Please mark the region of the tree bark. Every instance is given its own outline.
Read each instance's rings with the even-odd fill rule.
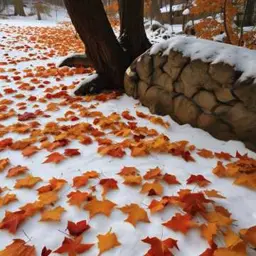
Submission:
[[[143,0],[119,0],[120,7],[121,29],[120,37],[121,45],[116,38],[107,17],[101,0],[64,0],[64,1],[73,24],[81,39],[85,45],[88,58],[84,56],[78,56],[72,57],[67,61],[62,62],[70,65],[74,62],[90,64],[94,67],[98,75],[94,76],[79,87],[75,94],[80,95],[84,95],[90,93],[97,93],[105,89],[123,89],[124,75],[125,71],[132,61],[151,46],[148,40],[144,29],[143,14],[144,7]]]
[[[104,87],[107,89],[115,88],[117,89],[122,87],[123,85],[124,72],[129,64],[127,55],[123,50],[116,38],[107,17],[101,0],[64,0],[64,1],[73,24],[81,39],[84,43],[86,47],[86,51],[88,56],[102,81],[103,79],[105,84]]]
[[[119,40],[122,46],[127,52],[132,61],[134,59],[149,48],[150,44],[147,38],[144,27],[144,0],[118,0],[119,4],[120,26],[120,33]]]
[[[160,11],[160,7],[158,3],[158,0],[151,0],[151,10],[152,18],[157,20],[161,22],[162,20],[162,16]]]
[[[254,18],[256,18],[253,16],[256,16],[255,12],[256,4],[255,0],[247,0],[244,16],[244,26],[254,26],[256,25],[255,22]]]
[[[14,8],[14,13],[15,17],[17,15],[22,16],[26,16],[24,9],[24,5],[23,0],[13,0]]]

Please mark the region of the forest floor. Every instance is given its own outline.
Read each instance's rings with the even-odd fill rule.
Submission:
[[[57,63],[65,56],[73,52],[83,52],[83,46],[67,23],[61,25],[32,23],[19,21],[19,25],[9,20],[7,25],[3,20],[0,24],[0,220],[0,256],[39,255],[44,247],[56,252],[50,255],[67,252],[94,256],[103,251],[104,256],[111,255],[129,256],[134,255],[166,255],[198,256],[211,246],[206,255],[240,255],[255,255],[255,228],[247,229],[256,225],[255,182],[256,154],[246,149],[241,142],[233,141],[226,142],[215,139],[203,130],[193,128],[189,125],[179,125],[168,116],[161,118],[153,115],[136,100],[116,93],[104,94],[92,97],[74,97],[72,92],[79,82],[93,70],[80,68],[57,68]],[[47,256],[49,251],[44,249],[42,255]],[[215,242],[220,249],[216,249]]]

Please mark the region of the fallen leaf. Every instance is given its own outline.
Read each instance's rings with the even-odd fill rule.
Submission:
[[[138,169],[134,167],[123,167],[121,171],[118,173],[120,176],[135,175],[139,173]]]
[[[37,152],[38,152],[39,148],[36,146],[32,146],[34,145],[30,146],[29,146],[24,149],[23,148],[22,155],[25,157],[29,157],[33,155]]]
[[[17,176],[21,174],[23,174],[28,171],[28,168],[25,166],[17,165],[19,166],[16,166],[12,168],[11,167],[8,171],[7,177],[13,177]]]
[[[200,226],[201,236],[207,240],[210,245],[213,243],[214,236],[217,234],[217,230],[218,230],[216,223],[210,223],[206,224],[203,224]]]
[[[16,232],[18,227],[22,224],[26,217],[25,215],[25,211],[23,210],[19,210],[21,211],[11,212],[7,211],[5,212],[5,216],[1,222],[0,223],[0,229],[7,229],[10,233],[15,234]]]
[[[101,186],[102,184],[103,190],[102,196],[105,196],[106,195],[108,191],[112,190],[116,190],[118,189],[117,182],[115,179],[105,178],[107,179],[101,179],[99,183]]]
[[[154,179],[160,178],[162,176],[161,171],[162,170],[158,167],[157,167],[153,169],[150,169],[143,177],[145,180]]]
[[[247,229],[244,229],[240,230],[240,234],[242,238],[245,242],[251,244],[255,249],[256,247],[256,226],[254,226]]]
[[[75,236],[79,236],[90,228],[90,227],[87,222],[86,220],[82,220],[84,221],[80,221],[76,223],[75,223],[71,221],[68,221],[68,223],[67,228],[70,234],[70,235]]]
[[[97,214],[103,214],[107,216],[109,216],[111,213],[113,209],[113,208],[117,205],[109,200],[106,200],[100,201],[96,199],[92,199],[94,200],[89,201],[84,207],[85,210],[89,211],[90,217],[91,218],[95,216]]]
[[[36,251],[34,246],[31,246],[27,244],[28,243],[21,239],[14,239],[12,244],[8,245],[4,250],[0,251],[0,256],[36,256]]]
[[[35,177],[31,175],[28,175],[28,176],[22,179],[20,179],[16,180],[16,183],[14,187],[17,189],[22,188],[32,188],[39,182],[43,180],[39,177]]]
[[[187,180],[187,184],[191,184],[195,183],[200,187],[204,187],[210,184],[211,182],[209,180],[205,179],[206,178],[202,175],[191,175]]]
[[[219,193],[219,191],[212,189],[214,190],[204,190],[204,192],[207,196],[211,198],[211,197],[225,199],[227,198],[223,196]]]
[[[6,194],[5,196],[1,197],[0,198],[0,208],[3,206],[10,204],[10,203],[18,200],[15,194]]]
[[[149,196],[154,195],[161,195],[163,193],[163,189],[162,185],[158,182],[148,183],[147,182],[142,185],[142,188],[140,192],[143,193],[148,193]]]
[[[63,155],[58,152],[54,152],[52,153],[46,157],[48,158],[42,163],[56,163],[56,164],[64,160],[65,159],[66,159]]]
[[[83,175],[82,176],[78,176],[73,178],[73,187],[79,188],[84,186],[88,183],[88,179],[89,179],[87,176]]]
[[[99,255],[100,255],[104,252],[109,250],[122,244],[119,243],[119,242],[115,233],[111,233],[111,229],[109,232],[104,235],[99,235],[97,236],[98,240]]]
[[[49,256],[52,252],[52,250],[48,249],[44,246],[44,247],[41,252],[41,256]]]
[[[198,225],[196,223],[192,221],[192,219],[191,215],[187,214],[183,215],[179,213],[176,213],[174,217],[173,217],[168,221],[162,224],[163,225],[175,231],[179,231],[185,234],[192,228]]]
[[[56,191],[52,191],[48,192],[39,194],[39,199],[38,197],[40,204],[44,206],[49,205],[54,203],[59,199],[57,194]]]
[[[217,165],[213,170],[212,172],[219,177],[225,177],[226,175],[226,168],[224,167],[222,162],[220,160],[219,162],[218,160]]]
[[[128,214],[128,216],[126,220],[124,221],[129,222],[134,226],[136,226],[137,222],[140,221],[148,223],[150,222],[148,218],[147,212],[142,208],[140,207],[136,204],[132,204],[119,208],[123,213]]]
[[[215,152],[215,156],[219,159],[223,159],[228,161],[232,158],[234,157],[228,153],[223,152],[217,153],[219,152]]]
[[[62,244],[63,245],[53,252],[61,254],[66,253],[70,256],[75,256],[78,254],[84,253],[85,252],[89,250],[94,244],[83,244],[81,243],[83,238],[82,236],[79,236],[73,239],[65,237],[62,243]]]
[[[9,158],[4,158],[6,159],[1,159],[0,162],[0,172],[4,171],[4,170],[9,164],[10,163]]]
[[[79,149],[65,149],[64,155],[68,157],[76,156],[81,154],[79,151]]]
[[[170,249],[174,248],[179,249],[177,244],[177,240],[171,239],[173,238],[168,238],[162,241],[156,237],[151,237],[153,238],[148,237],[142,240],[142,241],[151,245],[151,246],[150,250],[145,254],[148,256],[171,256],[173,255],[171,251],[170,253]]]
[[[177,179],[175,175],[167,174],[168,173],[164,174],[163,178],[162,178],[167,184],[172,185],[177,184],[181,184]]]
[[[204,149],[199,149],[197,153],[199,156],[206,158],[214,158],[214,155],[212,151]]]
[[[63,213],[65,212],[65,209],[62,207],[59,206],[57,207],[56,208],[44,211],[41,215],[41,220],[39,221],[55,221],[59,222]]]
[[[82,192],[78,190],[77,191],[69,193],[67,196],[69,198],[68,203],[71,205],[75,205],[79,207],[81,207],[84,202],[86,202],[90,195],[90,194],[86,192]]]
[[[142,177],[139,175],[125,175],[127,176],[123,176],[124,180],[123,184],[124,184],[132,186],[140,185],[142,182]]]

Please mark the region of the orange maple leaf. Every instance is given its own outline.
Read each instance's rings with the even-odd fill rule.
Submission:
[[[21,211],[11,212],[7,211],[5,212],[5,216],[1,222],[0,223],[0,229],[7,229],[10,233],[15,234],[17,230],[17,229],[23,222],[26,218],[25,211],[23,210],[19,210]]]
[[[106,200],[100,201],[96,199],[93,199],[87,203],[84,207],[85,210],[89,211],[90,217],[91,218],[95,216],[97,214],[103,214],[107,216],[109,216],[111,213],[113,209],[113,208],[117,205],[109,200]]]
[[[1,197],[0,198],[0,208],[5,205],[8,205],[10,203],[18,200],[15,194],[6,194],[5,196]]]
[[[19,188],[32,188],[39,182],[43,180],[39,177],[35,177],[31,175],[28,175],[28,176],[22,179],[18,179],[16,182],[15,186],[14,187],[18,189]]]
[[[107,192],[111,190],[115,190],[118,189],[117,182],[115,179],[109,178],[105,178],[107,179],[101,179],[99,183],[101,186],[102,184],[103,190],[102,196],[105,196]]]
[[[175,184],[182,184],[177,180],[176,176],[171,174],[165,173],[162,179],[168,184],[170,185]]]
[[[68,253],[69,256],[75,256],[75,255],[83,253],[89,250],[94,244],[83,244],[81,243],[83,238],[82,236],[79,236],[72,239],[65,237],[62,243],[62,244],[63,245],[53,252],[55,253],[64,254],[64,253]]]
[[[199,149],[197,153],[199,156],[206,158],[214,158],[214,155],[212,151],[205,149]]]
[[[79,207],[81,207],[83,203],[87,201],[87,200],[90,196],[91,195],[87,192],[82,192],[78,190],[77,191],[69,193],[67,196],[69,198],[68,203],[71,205],[75,205]]]
[[[41,220],[39,221],[55,221],[59,222],[63,213],[66,211],[63,207],[58,206],[57,208],[56,206],[56,208],[44,211],[41,215]]]
[[[119,208],[123,213],[128,214],[128,216],[126,220],[124,221],[129,222],[134,226],[136,226],[137,222],[140,221],[148,223],[150,222],[146,211],[142,208],[140,207],[136,204],[132,204]]]
[[[175,231],[179,231],[185,234],[192,228],[197,226],[197,224],[196,223],[192,221],[192,219],[191,215],[187,214],[183,215],[179,213],[176,213],[174,217],[168,221],[162,224],[163,225]]]
[[[2,172],[9,164],[10,163],[9,158],[4,158],[6,159],[1,159],[0,162],[0,172]]]
[[[170,256],[174,255],[170,252],[170,249],[174,248],[179,249],[177,243],[178,241],[171,238],[168,238],[162,241],[156,237],[151,237],[153,238],[147,237],[141,241],[145,242],[143,243],[147,243],[151,245],[151,247],[149,251],[148,251],[146,255],[149,256]]]
[[[116,234],[115,233],[111,233],[111,229],[109,232],[104,235],[99,235],[97,236],[98,240],[99,254],[97,255],[101,255],[104,252],[109,250],[120,245],[121,245],[117,238]]]
[[[139,173],[138,169],[134,167],[123,167],[122,169],[118,174],[121,176],[134,175],[138,173]]]
[[[151,169],[142,177],[147,180],[150,179],[156,179],[161,177],[162,176],[161,171],[162,170],[158,167],[157,167],[153,169]]]
[[[7,178],[8,177],[14,177],[24,173],[29,170],[28,169],[26,166],[17,165],[19,166],[17,166],[13,167],[8,170]]]
[[[210,184],[211,182],[209,180],[205,179],[206,178],[202,175],[191,175],[187,180],[187,184],[191,184],[195,183],[200,187],[204,187]]]
[[[143,193],[148,193],[149,196],[154,195],[161,195],[163,191],[163,187],[160,183],[155,181],[156,182],[151,183],[147,183],[147,182],[142,185],[142,188],[140,192]]]
[[[55,152],[51,153],[51,154],[47,156],[47,159],[42,163],[58,163],[64,160],[65,159],[66,159],[63,155],[58,152]]]
[[[34,246],[31,246],[27,244],[28,243],[23,240],[19,239],[14,239],[12,244],[8,245],[4,250],[0,251],[0,255],[3,256],[13,256],[11,255],[20,256],[36,256],[36,251]]]
[[[30,146],[29,146],[22,150],[22,155],[25,157],[29,157],[33,155],[37,152],[38,152],[39,148],[36,146],[32,146],[34,145]]]

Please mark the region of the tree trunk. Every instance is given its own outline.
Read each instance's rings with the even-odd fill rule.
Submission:
[[[255,0],[247,0],[246,9],[245,8],[244,19],[244,26],[254,26],[256,25],[254,21],[255,10],[256,8],[256,4]]]
[[[152,1],[151,4],[151,11],[153,19],[155,19],[161,22],[162,20],[162,18],[159,5],[158,2],[158,0],[150,0]]]
[[[81,39],[85,45],[87,54],[98,74],[101,79],[105,81],[105,89],[118,88],[122,87],[123,83],[124,73],[128,65],[129,65],[127,55],[123,50],[116,38],[107,17],[101,0],[64,0],[64,1],[73,24]]]
[[[121,26],[120,27],[120,35],[119,40],[122,46],[128,53],[129,57],[133,60],[138,56],[149,48],[150,44],[147,38],[144,27],[144,0],[118,0],[119,4],[119,10]]]
[[[74,94],[83,95],[90,93],[97,93],[106,89],[123,89],[124,75],[125,71],[132,61],[150,47],[150,44],[145,33],[143,21],[143,0],[119,0],[121,21],[121,46],[119,43],[112,29],[107,17],[101,0],[64,0],[64,1],[73,24],[81,39],[85,45],[88,59],[84,56],[80,56],[78,62],[91,63],[98,75],[91,77],[90,81],[85,81]],[[74,58],[70,58],[68,63],[71,64],[77,60]]]
[[[24,9],[24,5],[23,0],[13,0],[14,8],[14,15],[17,16],[17,15],[22,16],[26,16]]]

